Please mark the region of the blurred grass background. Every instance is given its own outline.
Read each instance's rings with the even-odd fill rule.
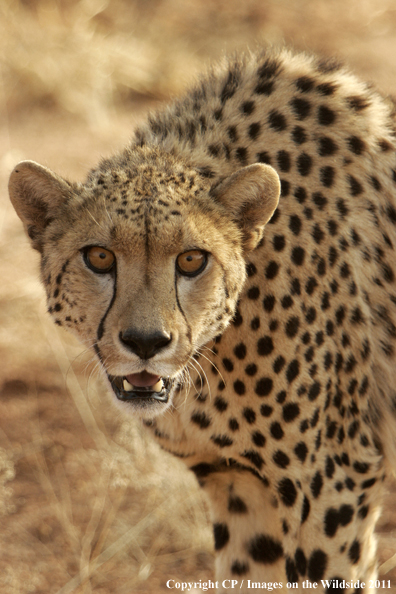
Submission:
[[[212,539],[206,506],[193,478],[178,461],[165,455],[141,432],[138,425],[117,417],[108,407],[91,360],[71,337],[55,328],[45,312],[43,292],[38,281],[38,256],[31,251],[7,197],[7,178],[14,165],[22,158],[32,158],[67,176],[82,179],[88,168],[126,142],[133,128],[149,108],[179,94],[207,63],[239,48],[288,44],[299,50],[313,51],[343,59],[362,77],[376,84],[384,94],[396,94],[396,0],[54,0],[0,0],[0,441],[0,592],[6,594],[114,594],[166,592],[166,579],[192,580],[213,578]],[[391,580],[391,592],[396,592],[396,577],[392,555],[396,552],[394,490],[392,486],[379,527],[379,553],[385,578]]]

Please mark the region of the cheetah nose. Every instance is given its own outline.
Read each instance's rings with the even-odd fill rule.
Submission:
[[[145,334],[132,328],[120,332],[119,337],[121,342],[131,351],[137,355],[142,359],[150,359],[170,343],[172,339],[172,335],[165,332],[158,331],[151,334]]]

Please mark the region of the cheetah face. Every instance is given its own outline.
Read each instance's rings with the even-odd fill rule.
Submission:
[[[163,411],[171,404],[173,391],[187,381],[189,369],[195,369],[194,356],[205,344],[223,331],[232,318],[245,278],[245,255],[261,241],[264,227],[278,204],[279,180],[273,169],[265,165],[255,165],[243,168],[213,187],[198,172],[172,157],[152,150],[135,149],[126,154],[117,168],[112,161],[102,163],[99,169],[91,173],[85,185],[73,185],[33,162],[23,162],[16,167],[10,179],[10,196],[33,244],[42,254],[42,279],[47,292],[48,308],[56,323],[69,329],[94,350],[119,406],[150,417]]]

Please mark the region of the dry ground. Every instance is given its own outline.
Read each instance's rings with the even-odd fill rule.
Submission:
[[[226,50],[257,43],[289,43],[300,49],[341,56],[364,78],[371,80],[386,93],[396,93],[396,3],[390,0],[187,0],[114,1],[98,0],[19,1],[0,0],[0,461],[0,594],[64,594],[68,593],[123,594],[164,592],[166,579],[210,579],[213,573],[211,532],[207,522],[207,510],[192,476],[144,437],[137,425],[114,416],[103,395],[91,360],[69,336],[55,329],[46,314],[43,293],[37,279],[38,257],[28,249],[20,224],[8,203],[6,185],[10,169],[22,158],[32,158],[71,178],[82,179],[87,169],[126,141],[134,125],[151,105],[180,92],[194,73]],[[392,483],[378,531],[381,564],[396,554],[396,508]],[[396,572],[391,561],[382,568],[392,585],[388,592],[396,592]]]

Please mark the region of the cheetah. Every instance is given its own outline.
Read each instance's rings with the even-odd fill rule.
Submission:
[[[18,164],[10,176],[10,197],[34,248],[41,253],[41,277],[47,294],[48,310],[58,325],[70,330],[95,351],[113,402],[125,413],[137,417],[164,449],[183,460],[208,495],[213,523],[217,592],[226,592],[229,578],[237,580],[239,591],[247,592],[252,583],[302,584],[305,580],[317,583],[316,591],[374,592],[377,566],[374,527],[380,511],[384,477],[395,467],[396,401],[396,289],[394,265],[396,241],[396,168],[393,104],[335,62],[288,50],[266,50],[235,55],[212,67],[182,98],[150,114],[126,148],[91,171],[83,183],[72,183],[30,160]]]

